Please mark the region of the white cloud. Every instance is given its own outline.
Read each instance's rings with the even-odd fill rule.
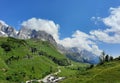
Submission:
[[[23,27],[31,29],[39,30],[44,31],[52,35],[57,42],[59,38],[59,32],[58,34],[59,29],[59,25],[54,23],[54,22],[50,20],[40,19],[34,18],[32,18],[28,20],[23,22],[22,24],[22,28]]]
[[[114,43],[112,44],[116,43],[120,43],[120,35],[116,34],[113,35],[115,36],[110,36],[109,34],[104,31],[100,30],[93,30],[95,31],[91,31],[90,34],[95,36],[96,38],[97,39],[104,42],[109,43]]]
[[[85,49],[86,50],[91,52],[97,55],[100,55],[101,51],[98,47],[94,41],[91,40],[95,38],[93,37],[92,36],[78,30],[72,35],[71,39],[70,37],[68,38],[66,38],[62,40],[61,39],[59,43],[66,47],[70,48],[73,47],[77,47],[80,51]]]
[[[82,50],[83,49],[85,49],[95,54],[100,54],[101,52],[101,51],[94,41],[98,40],[104,42],[108,43],[117,44],[117,43],[120,44],[120,7],[116,8],[110,8],[110,16],[106,17],[107,18],[96,17],[92,17],[91,20],[93,20],[95,23],[96,24],[100,23],[98,22],[101,21],[107,26],[109,27],[104,30],[99,30],[101,29],[95,30],[90,31],[90,34],[86,34],[86,33],[80,31],[76,31],[72,36],[71,38],[66,38],[59,42],[63,45],[67,47],[76,47]]]
[[[116,8],[110,8],[110,16],[106,17],[107,18],[102,18],[103,23],[107,26],[109,27],[104,30],[98,30],[90,31],[90,34],[96,37],[96,39],[97,39],[103,42],[110,43],[116,43],[120,44],[120,7]]]
[[[110,12],[111,15],[105,18],[103,18],[103,22],[108,26],[111,28],[108,30],[113,31],[117,32],[120,31],[120,7],[117,8],[110,8],[111,14]]]

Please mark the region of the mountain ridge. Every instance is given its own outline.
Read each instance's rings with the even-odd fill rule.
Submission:
[[[90,63],[95,64],[99,63],[99,57],[98,57],[94,54],[86,50],[79,51],[78,48],[74,47],[75,48],[67,48],[61,45],[56,42],[52,35],[44,31],[40,31],[39,29],[39,31],[34,29],[29,29],[25,27],[22,27],[19,31],[15,30],[16,29],[12,27],[3,22],[0,22],[0,36],[7,37],[12,37],[20,39],[39,39],[43,41],[47,41],[49,42],[56,47],[57,50],[58,48],[58,51],[66,55],[68,55],[66,56],[72,60],[80,62],[86,62]],[[76,55],[76,57],[72,56],[75,55]],[[96,58],[97,60],[97,61],[95,60]]]

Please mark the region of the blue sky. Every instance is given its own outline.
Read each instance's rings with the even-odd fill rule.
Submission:
[[[20,28],[20,24],[24,21],[29,19],[33,17],[38,18],[51,20],[60,25],[60,29],[59,31],[60,35],[60,39],[63,39],[67,37],[71,37],[71,35],[75,33],[76,30],[79,30],[87,34],[89,34],[90,31],[95,30],[101,29],[104,30],[109,27],[104,24],[105,23],[99,22],[96,25],[95,23],[97,19],[95,20],[91,20],[92,17],[98,18],[96,17],[104,18],[108,17],[110,14],[110,10],[109,10],[111,7],[116,8],[119,6],[120,6],[120,0],[0,0],[0,20],[2,20],[6,22],[8,24],[17,28],[18,29]],[[113,43],[115,44],[108,43],[101,41],[103,42],[98,41],[97,44],[99,48],[105,50],[106,52],[115,56],[116,55],[120,55],[120,50],[119,52],[120,47],[120,43]]]

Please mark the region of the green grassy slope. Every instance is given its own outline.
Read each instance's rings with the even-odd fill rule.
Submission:
[[[120,61],[115,61],[115,60],[111,62],[106,62],[105,64],[98,66],[95,67],[86,71],[80,72],[82,71],[77,72],[77,74],[68,78],[61,82],[62,83],[120,83]]]
[[[63,55],[58,52],[54,46],[53,47],[50,43],[43,41],[45,42],[38,40],[22,40],[11,38],[5,38],[1,37],[0,40],[0,83],[19,83],[27,81],[25,80],[36,79],[40,79],[47,75],[48,74],[57,71],[57,67],[60,66],[69,65],[70,63],[68,59]]]
[[[95,82],[99,83],[103,82],[101,83],[120,83],[120,78],[119,80],[120,76],[120,61],[114,61],[112,62],[106,63],[103,65],[93,69],[94,70],[89,71],[95,74],[94,76],[87,81],[87,83],[92,83],[90,82],[95,83],[97,83]]]
[[[91,65],[84,63],[79,63],[71,61],[68,59],[63,55],[57,51],[55,47],[48,42],[44,41],[36,40],[29,39],[31,40],[22,40],[11,38],[5,38],[1,37],[0,40],[0,83],[21,83],[21,82],[25,83],[26,80],[36,79],[40,79],[53,72],[55,72],[58,70],[58,66],[61,71],[58,75],[59,76],[65,77],[65,79],[59,83],[120,83],[120,60],[115,60],[110,62],[106,62],[102,65],[96,66],[91,69],[86,69]]]

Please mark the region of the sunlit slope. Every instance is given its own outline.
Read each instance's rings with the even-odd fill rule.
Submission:
[[[68,59],[63,55],[57,51],[55,47],[48,42],[37,40],[22,40],[11,38],[5,38],[1,37],[0,40],[0,83],[15,83],[13,82],[19,83],[27,81],[25,80],[36,79],[40,79],[47,75],[48,74],[57,71],[57,67],[60,66],[69,65],[70,63]]]

